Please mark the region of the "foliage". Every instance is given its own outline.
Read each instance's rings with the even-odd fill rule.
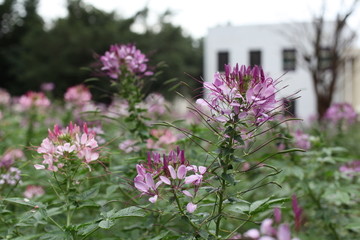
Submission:
[[[113,12],[107,13],[84,3],[80,0],[74,0],[68,1],[68,15],[55,21],[49,25],[45,25],[43,19],[35,12],[38,5],[38,0],[24,0],[26,15],[22,16],[18,7],[22,2],[5,0],[1,5],[0,12],[2,23],[0,36],[1,56],[0,66],[2,79],[0,86],[9,90],[13,95],[20,95],[29,90],[39,91],[42,83],[47,82],[55,83],[54,95],[58,98],[62,96],[68,87],[82,82],[89,75],[87,71],[78,70],[95,62],[94,56],[105,51],[110,44],[121,43],[134,43],[143,51],[151,55],[151,65],[155,68],[157,62],[166,62],[167,67],[162,68],[163,73],[154,81],[149,82],[144,90],[146,94],[154,91],[161,92],[169,98],[173,98],[175,94],[171,94],[164,90],[163,85],[165,81],[175,77],[178,83],[182,81],[187,82],[193,89],[200,86],[195,84],[184,73],[199,77],[202,70],[202,47],[200,41],[184,35],[182,28],[169,23],[170,13],[168,12],[159,17],[159,24],[155,27],[146,26],[148,9],[141,10],[131,18],[121,18]],[[107,90],[107,85],[100,82],[95,89],[91,89],[96,96],[102,96],[103,92],[97,89]],[[132,32],[132,27],[144,23],[144,32]],[[193,91],[183,87],[180,91],[187,95],[194,95]],[[104,97],[100,97],[96,100],[105,101]]]

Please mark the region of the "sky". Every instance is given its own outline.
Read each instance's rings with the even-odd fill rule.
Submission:
[[[205,36],[209,28],[229,24],[235,25],[240,25],[293,22],[300,21],[309,21],[314,13],[318,13],[321,8],[323,0],[220,0],[121,0],[85,0],[83,1],[105,11],[115,11],[119,16],[130,17],[147,5],[150,10],[150,23],[156,19],[156,16],[169,9],[173,11],[172,23],[178,25],[182,26],[186,33],[196,38]],[[49,23],[52,20],[66,15],[66,0],[40,0],[39,12]],[[334,18],[336,12],[344,6],[348,6],[353,0],[327,0],[327,16],[329,19]],[[353,29],[360,29],[360,5],[359,8],[353,15],[350,24]]]

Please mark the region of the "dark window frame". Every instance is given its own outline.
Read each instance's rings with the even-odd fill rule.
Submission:
[[[229,51],[218,51],[217,54],[217,70],[220,72],[224,72],[225,70],[225,64],[229,64]]]
[[[258,66],[262,66],[262,51],[258,49],[256,50],[250,50],[249,53],[249,65],[253,67],[253,66],[257,65]]]
[[[283,49],[282,54],[283,71],[295,71],[297,66],[297,53],[296,49],[291,49],[287,48],[289,49]]]

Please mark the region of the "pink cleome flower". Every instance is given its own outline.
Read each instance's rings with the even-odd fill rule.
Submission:
[[[156,139],[158,140],[151,139],[153,138],[147,139],[147,148],[150,149],[157,149],[164,148],[169,149],[169,147],[173,147],[172,144],[173,144],[179,140],[178,138],[171,130],[167,129],[152,129],[150,132],[151,136]]]
[[[309,150],[311,147],[310,136],[302,131],[303,130],[297,130],[294,135],[295,141],[296,148],[297,147],[305,150]]]
[[[6,105],[10,103],[11,97],[9,93],[4,89],[0,88],[0,105]]]
[[[24,154],[22,150],[18,149],[10,149],[12,150],[7,150],[4,155],[0,157],[0,168],[2,167],[7,169],[14,164],[15,160],[20,159],[24,157]]]
[[[68,102],[72,103],[76,105],[81,106],[87,103],[91,100],[92,96],[89,90],[85,85],[81,84],[79,85],[73,86],[67,89],[67,90],[64,96],[64,99]]]
[[[243,65],[240,68],[238,64],[233,68],[229,65],[225,65],[225,73],[217,73],[215,74],[213,83],[205,82],[204,85],[205,90],[209,91],[207,99],[198,99],[197,103],[210,109],[212,116],[212,120],[220,122],[235,121],[252,116],[257,124],[268,120],[271,118],[270,113],[275,109],[278,102],[275,98],[276,91],[277,91],[275,87],[276,83],[272,78],[266,77],[263,71],[260,67],[247,67]]]
[[[114,44],[116,45],[111,45],[110,50],[105,53],[100,59],[102,66],[101,70],[103,70],[111,79],[116,79],[120,76],[129,74],[132,75],[142,75],[149,76],[154,74],[150,71],[147,71],[147,64],[148,60],[145,55],[132,44],[127,45],[121,44]]]
[[[30,109],[31,107],[44,108],[50,106],[50,102],[48,98],[41,92],[36,92],[30,91],[23,95],[21,96],[19,100],[19,102],[23,109]]]
[[[141,193],[141,195],[146,195],[150,196],[149,201],[153,203],[156,202],[160,194],[159,188],[163,183],[169,186],[180,194],[182,194],[193,199],[195,197],[203,178],[203,176],[206,172],[207,168],[202,166],[190,165],[189,163],[185,158],[184,151],[178,148],[177,151],[171,151],[168,156],[163,155],[162,159],[160,154],[155,152],[148,153],[147,163],[141,164],[137,164],[136,168],[138,173],[134,180],[134,185]],[[198,206],[192,202],[189,202],[187,206],[187,211],[191,213],[195,211]],[[194,193],[189,192],[190,189]]]
[[[352,177],[355,175],[360,174],[360,160],[353,160],[355,161],[348,162],[341,166],[340,165],[339,171],[346,174],[347,176]]]
[[[166,110],[166,106],[165,99],[161,94],[157,93],[152,93],[148,95],[145,100],[145,107],[149,113],[156,114],[160,114],[158,115],[164,114]]]
[[[45,192],[43,188],[44,187],[33,185],[28,185],[26,188],[25,192],[23,193],[24,197],[28,198],[29,199],[43,195]]]
[[[343,122],[351,124],[355,122],[357,118],[357,115],[355,111],[352,106],[348,103],[333,103],[327,110],[324,116],[324,118],[328,120],[334,124],[336,124],[340,122]]]
[[[60,130],[59,126],[55,125],[53,131],[49,131],[48,137],[43,140],[40,147],[37,150],[38,153],[42,154],[44,160],[43,160],[42,164],[36,164],[33,166],[37,169],[46,169],[45,163],[47,165],[47,169],[55,172],[64,167],[65,164],[70,160],[79,159],[87,165],[91,162],[96,161],[99,157],[99,153],[98,144],[95,139],[96,133],[88,129],[86,123],[83,125],[82,129],[75,124],[70,123],[66,128]]]

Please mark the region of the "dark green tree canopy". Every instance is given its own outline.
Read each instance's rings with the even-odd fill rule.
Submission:
[[[166,63],[167,67],[161,69],[163,73],[147,87],[148,91],[157,91],[169,96],[174,96],[174,94],[168,94],[163,84],[167,79],[176,78],[180,81],[187,82],[191,89],[181,87],[180,91],[189,95],[193,95],[192,89],[196,89],[200,86],[185,73],[200,79],[202,72],[202,57],[201,40],[196,40],[184,35],[182,28],[169,22],[171,15],[170,10],[160,16],[156,27],[147,25],[147,16],[149,11],[146,7],[130,18],[121,18],[114,12],[105,12],[85,3],[80,0],[69,0],[67,5],[68,15],[53,22],[50,28],[45,28],[44,20],[37,14],[38,0],[24,0],[23,4],[24,14],[16,8],[22,1],[14,0],[5,0],[0,6],[1,23],[0,40],[0,62],[1,78],[0,87],[8,89],[13,95],[20,95],[29,90],[39,90],[42,83],[47,82],[55,83],[55,96],[61,98],[68,87],[82,82],[92,74],[88,71],[81,71],[81,68],[91,66],[96,60],[94,56],[103,54],[111,44],[120,43],[131,43],[136,44],[138,48],[149,56],[151,66],[155,66],[160,62]],[[142,24],[144,29],[141,33],[132,31],[133,24]],[[99,89],[107,85],[107,83],[97,83]]]

